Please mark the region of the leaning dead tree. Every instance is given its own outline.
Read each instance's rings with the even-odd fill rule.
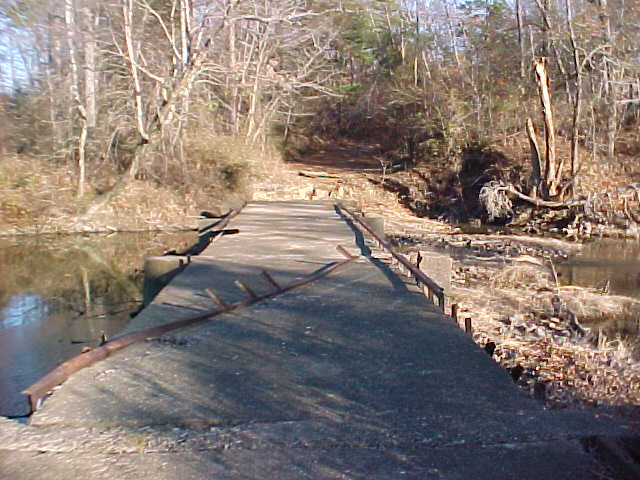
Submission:
[[[542,111],[542,118],[544,125],[544,142],[542,148],[531,117],[526,119],[526,129],[530,144],[531,152],[531,166],[530,191],[526,193],[512,185],[499,182],[490,182],[483,187],[480,193],[480,199],[492,219],[503,217],[509,215],[512,209],[512,203],[509,196],[515,197],[538,207],[553,209],[565,209],[583,205],[585,201],[563,201],[567,188],[571,183],[570,179],[564,178],[565,157],[558,159],[556,153],[556,139],[552,97],[546,58],[542,57],[534,63],[534,68]]]
[[[527,194],[513,185],[497,181],[488,182],[481,190],[479,197],[491,220],[508,217],[513,211],[513,198],[526,202],[533,206],[550,210],[561,210],[574,209],[574,229],[586,234],[590,234],[594,226],[602,226],[630,232],[636,235],[640,233],[640,184],[634,183],[616,187],[606,192],[591,194],[586,198],[571,200],[564,199],[567,188],[572,185],[576,171],[575,158],[572,158],[570,178],[564,176],[565,158],[557,159],[555,147],[555,132],[552,103],[546,62],[544,58],[534,63],[544,123],[544,148],[541,147],[531,117],[526,120],[526,128],[530,144],[532,165],[530,183],[530,190]],[[572,150],[577,149],[574,145],[576,134],[574,130],[572,141]],[[572,151],[572,156],[577,156],[576,152]]]

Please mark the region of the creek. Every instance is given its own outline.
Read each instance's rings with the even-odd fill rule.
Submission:
[[[562,284],[595,288],[611,294],[640,298],[640,242],[634,240],[598,239],[584,244],[580,251],[563,262],[558,266],[558,270],[561,275],[560,280]]]
[[[640,300],[640,242],[633,240],[598,239],[584,244],[580,251],[558,265],[559,283],[566,285],[572,285],[596,289],[605,294],[625,296]],[[610,315],[602,314],[600,318],[593,318],[585,324],[590,327],[604,333],[608,339],[623,339],[625,344],[630,347],[636,359],[640,359],[640,304],[633,302],[627,305],[619,315]]]
[[[600,289],[604,292],[612,294],[640,298],[640,241],[629,239],[595,238],[584,243],[579,251],[557,265],[560,284]],[[455,226],[462,232],[471,235],[522,233],[517,230],[513,231],[506,227],[492,227],[467,224],[459,224]]]
[[[195,242],[195,232],[176,233],[124,233],[105,235],[37,236],[14,239],[0,238],[0,415],[18,417],[26,415],[28,410],[26,399],[19,393],[62,362],[79,353],[86,347],[92,348],[99,344],[103,332],[109,338],[117,334],[130,321],[130,315],[141,303],[143,257],[151,255],[159,255],[169,248],[179,249]]]

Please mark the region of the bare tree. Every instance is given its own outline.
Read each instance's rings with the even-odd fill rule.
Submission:
[[[77,152],[79,173],[78,178],[78,197],[84,197],[86,174],[86,143],[88,131],[88,125],[85,105],[80,96],[79,83],[79,70],[76,46],[76,37],[77,33],[76,22],[76,7],[73,0],[65,0],[64,8],[68,51],[71,70],[71,80],[69,84],[70,91],[70,95],[74,102],[73,111],[78,114],[81,131],[78,140]],[[72,111],[71,116],[72,120],[75,116]]]
[[[580,123],[582,111],[583,66],[580,57],[580,53],[573,23],[573,16],[571,0],[565,0],[566,14],[566,19],[569,35],[575,73],[575,92],[573,104],[573,108],[571,138],[571,181],[573,184],[576,180],[580,165],[579,148],[579,141]]]
[[[199,28],[192,28],[194,12],[188,0],[174,0],[168,19],[145,0],[137,4],[132,0],[121,0],[123,48],[118,45],[118,50],[128,65],[135,106],[135,116],[139,140],[134,148],[133,157],[126,172],[111,189],[91,205],[86,214],[95,213],[114,198],[138,173],[142,167],[145,155],[150,148],[157,147],[167,126],[176,117],[176,111],[182,100],[189,98],[194,83],[201,70],[204,61],[208,53],[210,40],[204,40],[206,16]],[[164,35],[165,57],[170,59],[170,65],[159,63],[156,67],[156,72],[152,70],[144,50],[150,44],[142,42],[142,30],[137,39],[134,18],[136,12],[140,16],[142,26],[152,18]],[[180,19],[180,27],[178,35],[172,27],[176,10]],[[143,75],[147,80],[148,85],[143,89]],[[151,48],[158,50],[158,46],[155,42]]]

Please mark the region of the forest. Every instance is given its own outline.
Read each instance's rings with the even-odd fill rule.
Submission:
[[[484,221],[512,221],[515,202],[546,210],[570,210],[572,222],[579,218],[628,230],[637,225],[639,196],[635,159],[640,151],[640,6],[636,0],[72,0],[5,0],[0,6],[0,187],[3,197],[0,212],[5,219],[34,216],[34,207],[53,215],[73,206],[72,214],[92,214],[113,200],[134,178],[183,196],[217,196],[221,190],[242,189],[269,155],[299,156],[319,141],[354,141],[373,144],[390,165],[429,165],[443,179],[424,188],[440,190],[434,201],[442,203],[445,193],[462,196],[461,171],[472,169],[475,194],[482,200]],[[490,176],[469,166],[469,159],[493,170]],[[433,205],[422,213],[433,216],[451,214]],[[31,185],[31,198],[17,193],[19,187]],[[45,205],[37,200],[43,190],[52,192]]]

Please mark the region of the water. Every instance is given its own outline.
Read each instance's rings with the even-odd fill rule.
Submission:
[[[558,266],[558,271],[561,275],[560,279],[562,284],[596,288],[612,294],[634,297],[640,297],[640,242],[633,240],[600,239],[584,244],[580,252]]]
[[[561,284],[595,288],[611,294],[640,298],[640,244],[639,240],[600,238],[584,243],[578,253],[557,265]],[[457,229],[466,234],[494,234],[507,233],[511,234],[526,233],[506,227],[465,223],[456,225]]]
[[[25,398],[19,392],[43,376],[60,363],[81,352],[84,347],[94,347],[98,345],[103,331],[109,338],[115,335],[130,321],[130,314],[141,302],[142,264],[145,255],[157,255],[170,248],[179,249],[194,242],[195,234],[191,232],[176,234],[125,234],[78,236],[32,237],[18,240],[0,239],[0,416],[24,416],[28,410]]]
[[[596,332],[601,332],[610,340],[621,338],[627,346],[633,349],[635,357],[640,359],[640,289],[640,241],[630,239],[613,239],[599,238],[585,243],[570,257],[555,264],[560,284],[564,286],[578,286],[599,290],[604,294],[631,297],[632,301],[621,301],[618,313],[612,314],[605,309],[599,314],[578,318],[582,323]],[[500,233],[519,233],[501,228],[489,229],[481,225],[457,225],[461,231],[478,235]],[[453,258],[462,259],[466,254],[465,249],[453,249],[451,253]],[[603,301],[607,300],[603,295]]]

